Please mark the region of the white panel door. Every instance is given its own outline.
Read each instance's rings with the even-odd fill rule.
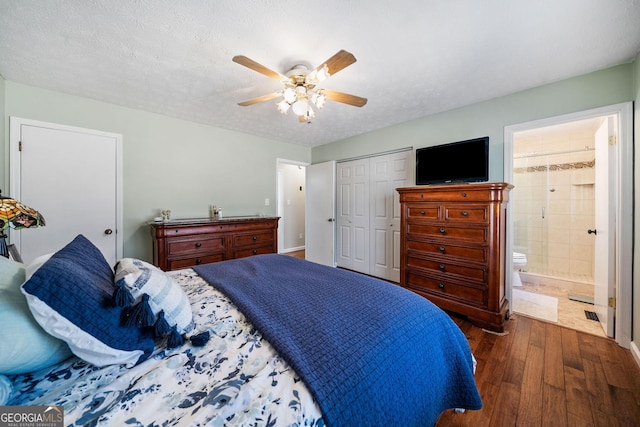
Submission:
[[[386,155],[371,157],[370,162],[371,188],[370,206],[371,212],[371,257],[370,274],[393,281],[400,282],[400,210],[399,195],[395,189],[411,185],[413,174],[411,150]]]
[[[306,215],[305,224],[305,258],[310,261],[330,266],[335,266],[334,254],[335,244],[335,188],[336,166],[335,160],[306,166],[306,206],[305,211]]]
[[[336,223],[337,231],[337,245],[338,249],[336,260],[338,266],[365,273],[369,273],[369,158],[337,163],[337,192],[338,190]]]
[[[614,131],[613,118],[608,116],[596,133],[595,140],[596,151],[595,190],[595,232],[594,236],[595,240],[594,305],[599,320],[608,337],[614,337],[614,323],[615,309],[609,306],[609,298],[613,298],[615,294],[615,225],[616,205],[613,174],[615,170],[615,145],[609,142],[614,142]]]
[[[11,126],[12,151],[12,177],[15,181],[12,187],[18,199],[42,213],[46,221],[45,228],[27,229],[12,233],[11,239],[17,246],[25,263],[29,262],[39,255],[55,252],[72,240],[77,234],[82,234],[97,246],[111,265],[122,256],[122,247],[118,234],[122,220],[121,207],[120,173],[121,139],[120,135],[41,122],[12,118]]]

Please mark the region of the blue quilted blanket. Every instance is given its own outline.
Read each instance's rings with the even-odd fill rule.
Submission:
[[[366,276],[281,255],[263,255],[194,267],[195,271],[212,285],[224,292],[302,378],[315,397],[329,426],[423,426],[434,425],[440,413],[447,408],[479,409],[483,406],[474,381],[471,351],[466,338],[448,315],[427,300],[396,285]]]

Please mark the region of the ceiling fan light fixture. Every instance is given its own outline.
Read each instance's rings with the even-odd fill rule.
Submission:
[[[318,81],[322,81],[330,77],[330,74],[327,65],[325,64],[321,69],[316,72],[315,71],[314,79]]]
[[[291,104],[296,101],[297,97],[296,90],[292,87],[288,87],[284,90],[283,95],[284,101],[288,102],[287,103]]]
[[[307,100],[305,99],[299,99],[291,105],[292,111],[298,116],[302,116],[306,114],[309,108],[309,104]]]
[[[287,112],[291,106],[291,104],[287,102],[287,101],[283,99],[283,100],[276,104],[279,111],[283,114],[286,114]]]
[[[325,104],[327,99],[325,94],[321,91],[317,92],[313,92],[311,99],[312,103],[319,109],[323,108]]]

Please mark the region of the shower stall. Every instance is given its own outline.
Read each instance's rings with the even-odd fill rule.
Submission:
[[[555,286],[565,288],[588,299],[593,297],[594,287],[594,263],[595,185],[595,132],[599,124],[598,120],[591,123],[571,126],[563,125],[516,133],[514,138],[513,159],[513,179],[514,189],[511,195],[511,202],[514,224],[514,252],[526,253],[527,263],[520,275],[523,282]]]

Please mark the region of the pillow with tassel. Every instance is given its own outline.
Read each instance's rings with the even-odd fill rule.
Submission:
[[[181,346],[184,342],[183,335],[193,330],[194,324],[190,303],[186,294],[179,284],[163,271],[156,267],[144,261],[132,258],[123,258],[115,265],[115,282],[116,288],[112,298],[114,305],[124,308],[122,321],[125,326],[152,327],[156,338],[167,337],[167,348],[173,348]]]

